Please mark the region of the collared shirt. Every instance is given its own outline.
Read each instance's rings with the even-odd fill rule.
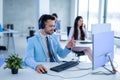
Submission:
[[[50,59],[47,46],[46,38],[47,36],[42,34],[41,32],[40,34],[42,37],[43,44],[45,45],[46,53],[48,63],[49,61],[50,63]]]

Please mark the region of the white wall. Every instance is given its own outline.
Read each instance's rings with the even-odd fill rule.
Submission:
[[[0,0],[0,23],[2,26],[3,22],[3,0]]]
[[[36,17],[37,13],[36,8],[36,0],[3,0],[3,14],[4,12],[3,19],[3,25],[6,26],[6,24],[12,24],[14,25],[14,29],[22,33],[28,33],[28,27],[36,27],[37,22]]]
[[[62,31],[66,31],[67,28],[65,27],[69,26],[73,26],[74,20],[76,16],[76,12],[75,14],[76,8],[75,10],[76,6],[76,0],[3,0],[3,5],[4,3],[3,8],[4,8],[3,13],[4,11],[3,21],[4,25],[8,24],[11,23],[9,24],[14,24],[15,31],[16,30],[17,30],[21,32],[28,32],[28,27],[31,26],[36,27],[34,28],[38,27],[37,23],[39,18],[42,14],[48,14],[57,13],[59,18],[61,21]]]
[[[76,7],[78,6],[76,5],[77,3],[76,2],[78,1],[76,0],[50,0],[50,14],[55,13],[59,14],[58,15],[58,19],[61,20],[61,25],[62,31],[67,31],[66,28],[67,30],[67,26],[73,26],[74,20],[77,14],[76,12],[78,12],[76,10],[78,9]]]
[[[70,12],[70,8],[71,4],[70,6],[70,0],[50,0],[50,14],[55,13],[57,13],[59,21],[60,19],[61,21],[61,27],[62,31],[66,31],[67,28],[66,27],[70,25],[70,16],[71,18]]]
[[[71,0],[71,12],[70,16],[71,14],[70,21],[70,26],[72,26],[73,28],[75,17],[76,19],[77,13],[77,0]]]
[[[49,0],[39,0],[39,17],[43,14],[49,14],[49,9],[50,11],[49,7],[50,8],[49,4],[50,4]]]

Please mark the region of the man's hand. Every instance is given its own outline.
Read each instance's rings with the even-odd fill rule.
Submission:
[[[71,39],[66,46],[66,48],[70,49],[71,48],[74,46],[75,46],[75,40],[73,39]]]
[[[47,70],[44,66],[40,65],[39,64],[36,68],[36,71],[41,74],[47,71]]]

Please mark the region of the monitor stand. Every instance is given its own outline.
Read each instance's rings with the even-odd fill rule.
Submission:
[[[109,60],[112,68],[112,70],[110,70],[104,66],[103,67],[107,70],[113,74],[117,74],[115,73],[118,72],[115,68],[112,61],[110,57],[110,54],[106,54],[106,58],[107,56]]]
[[[105,69],[111,73],[107,73],[100,71],[91,73],[97,75],[107,75],[116,74],[116,72],[118,72],[115,68],[112,61],[110,57],[110,54],[108,52],[106,55],[106,58],[107,56],[110,62],[110,64],[112,68],[112,70],[109,69],[104,66],[106,65],[103,66],[104,68]]]

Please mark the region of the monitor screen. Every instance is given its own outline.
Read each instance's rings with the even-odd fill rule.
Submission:
[[[114,54],[114,32],[111,31],[107,32],[97,33],[92,35],[93,45],[93,52],[92,59],[93,57],[92,62],[92,68],[93,70],[100,67],[103,67],[109,60],[106,55],[109,54],[111,59],[112,60],[113,60]]]

